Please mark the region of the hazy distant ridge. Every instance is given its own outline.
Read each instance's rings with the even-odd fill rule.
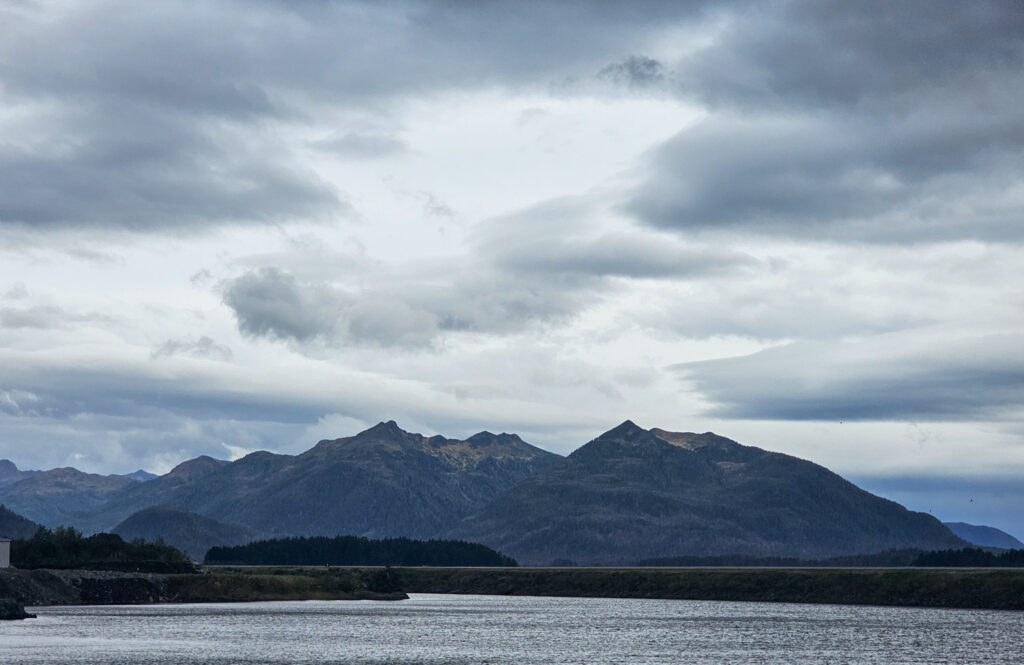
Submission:
[[[959,537],[968,542],[983,547],[994,547],[1006,549],[1024,549],[1024,543],[1013,536],[999,529],[990,526],[976,525],[960,522],[945,522],[944,524]]]

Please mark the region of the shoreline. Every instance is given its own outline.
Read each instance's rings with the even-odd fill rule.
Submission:
[[[395,570],[403,589],[411,593],[460,593],[494,595],[521,595],[771,602],[1009,610],[1024,611],[1024,569],[846,568],[673,568],[512,569],[498,570],[404,568]]]
[[[183,574],[121,572],[113,571],[36,569],[32,570],[2,569],[0,573],[0,599],[9,599],[23,606],[38,607],[70,605],[105,605],[302,600],[400,600],[408,597],[399,588],[379,588],[379,573],[340,569],[334,571],[283,569],[248,571],[222,570]]]
[[[672,599],[983,609],[1023,611],[1024,607],[1024,569],[840,568],[416,568],[267,566],[205,568],[203,572],[185,575],[66,570],[0,570],[0,598],[11,598],[24,606],[186,603],[294,600],[402,600],[410,593]]]

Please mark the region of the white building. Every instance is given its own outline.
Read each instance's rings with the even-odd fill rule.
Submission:
[[[11,541],[5,538],[0,537],[0,568],[6,568],[10,567],[10,549]]]

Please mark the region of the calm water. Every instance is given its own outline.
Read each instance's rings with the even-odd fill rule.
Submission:
[[[403,602],[303,602],[191,605],[37,608],[38,620],[0,623],[0,663],[89,663],[141,665],[183,663],[488,663],[528,664],[768,663],[892,664],[901,663],[1021,663],[1024,652],[1024,613],[950,610],[683,601],[420,595]]]

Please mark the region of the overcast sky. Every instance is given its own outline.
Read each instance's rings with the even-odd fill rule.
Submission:
[[[200,453],[232,459],[256,448],[291,453],[391,418],[408,430],[462,437],[483,429],[514,432],[563,455],[629,417],[644,427],[716,432],[745,443],[809,458],[908,506],[950,520],[993,524],[1024,535],[1024,156],[1024,10],[1013,0],[870,2],[338,2],[80,2],[0,0],[0,454],[26,469],[70,465],[93,472],[164,471]]]

